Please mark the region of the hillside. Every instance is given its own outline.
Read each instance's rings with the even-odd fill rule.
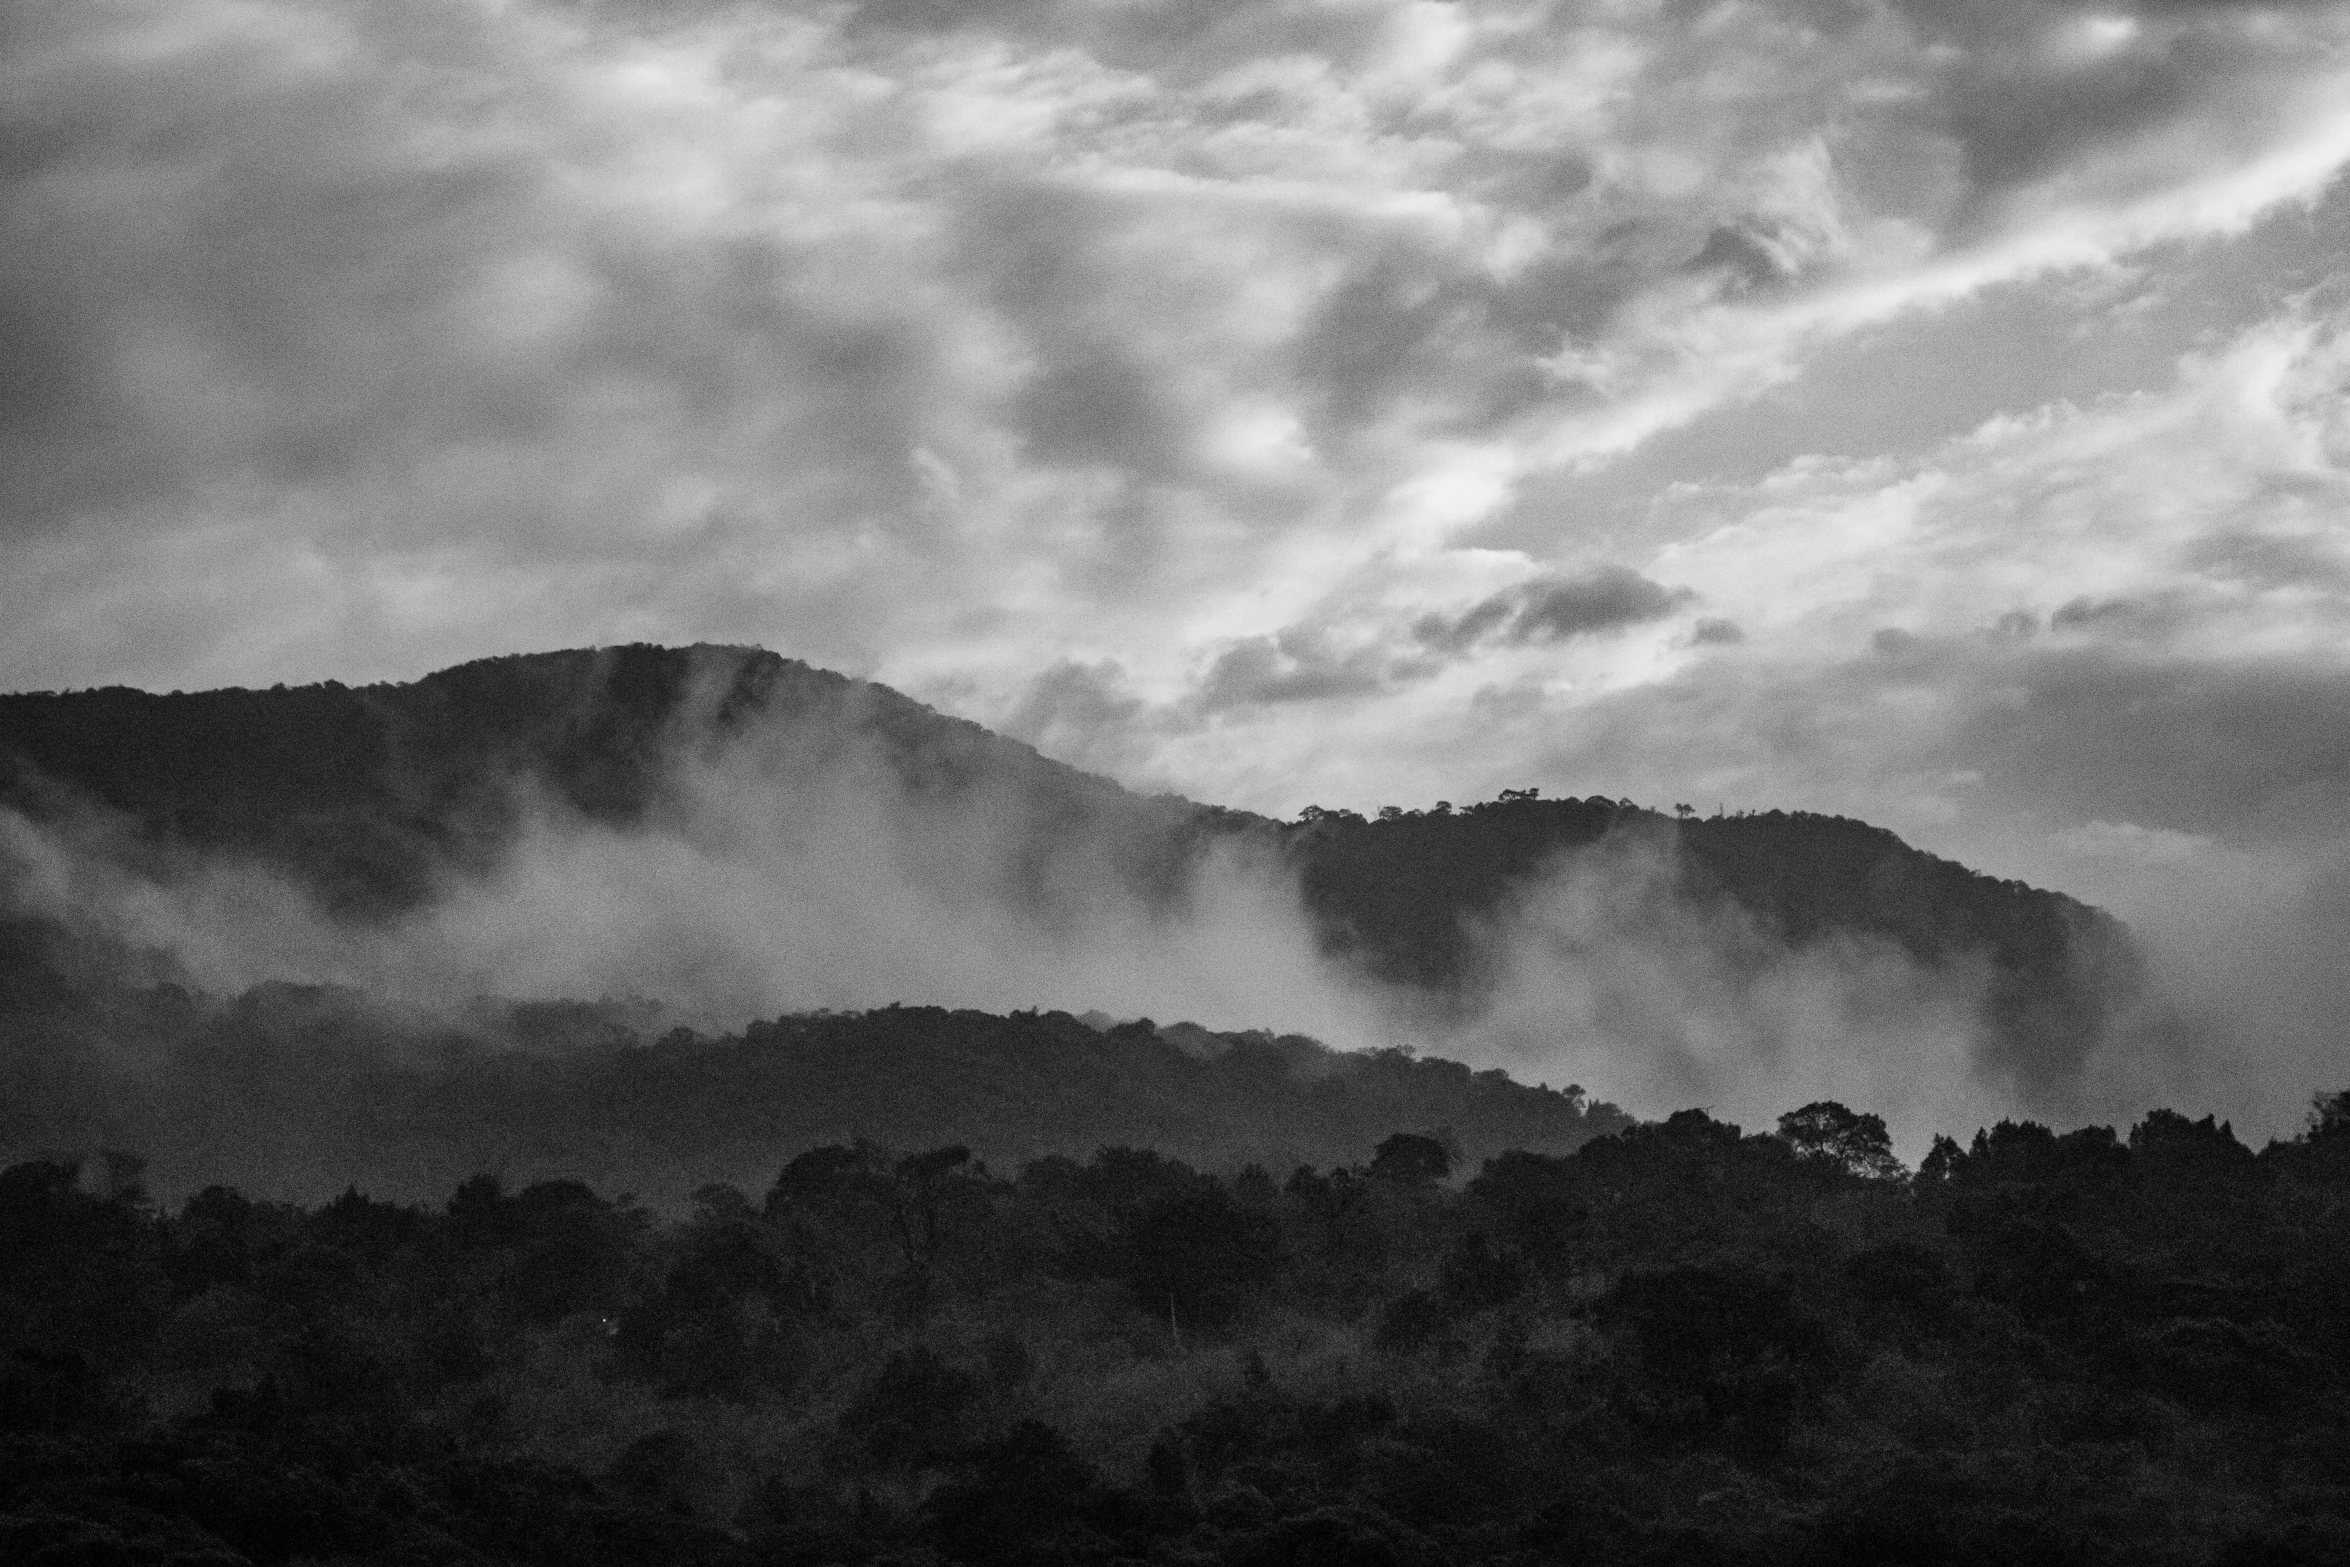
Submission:
[[[995,1014],[921,1006],[773,1018],[721,1035],[696,1034],[646,1003],[476,1003],[460,1016],[416,1016],[339,989],[270,985],[231,998],[92,974],[84,948],[44,946],[39,928],[0,928],[0,969],[18,977],[0,1004],[0,1156],[128,1148],[147,1161],[151,1185],[172,1199],[219,1180],[271,1197],[317,1200],[353,1182],[385,1198],[420,1199],[484,1170],[515,1180],[571,1177],[675,1207],[709,1181],[756,1186],[805,1148],[862,1139],[905,1149],[960,1143],[1002,1169],[1051,1154],[1082,1158],[1105,1146],[1142,1146],[1213,1169],[1359,1161],[1393,1131],[1444,1136],[1469,1159],[1517,1148],[1562,1152],[1631,1122],[1615,1107],[1442,1060],[1333,1051],[1303,1036],[1227,1035],[1140,1020],[1102,1032],[1064,1013]]]
[[[673,803],[678,770],[742,742],[789,737],[804,768],[855,753],[880,757],[900,786],[920,796],[952,797],[984,791],[1019,804],[1034,835],[1049,835],[1097,817],[1117,818],[1135,847],[1178,835],[1203,808],[1144,799],[893,691],[751,648],[635,646],[484,659],[404,684],[306,686],[159,695],[125,688],[0,696],[0,804],[50,820],[95,807],[129,822],[143,848],[246,855],[296,876],[341,913],[383,915],[416,907],[447,871],[478,872],[496,863],[527,803],[546,799],[608,826],[639,826]]]
[[[1608,799],[1541,800],[1521,791],[1463,809],[1382,813],[1381,820],[1318,810],[1291,824],[1170,797],[1143,797],[897,693],[754,649],[630,647],[484,659],[405,684],[158,695],[123,689],[0,696],[0,805],[107,845],[107,852],[166,879],[198,860],[255,860],[294,878],[341,918],[389,921],[500,865],[533,810],[623,829],[657,828],[694,810],[693,784],[753,756],[750,788],[778,800],[887,798],[901,807],[888,831],[927,834],[916,858],[965,903],[1048,906],[1063,925],[1084,924],[1106,894],[1152,911],[1178,908],[1210,844],[1255,844],[1291,866],[1324,951],[1458,1011],[1474,1011],[1492,975],[1480,936],[1561,863],[1603,846],[1639,845],[1671,863],[1677,896],[1691,907],[1730,906],[1766,938],[1792,947],[1849,936],[1888,942],[1922,963],[1986,965],[1986,1022],[1997,1066],[2026,1081],[2060,1076],[2086,1055],[2136,976],[2126,932],[2099,912],[2058,894],[1978,875],[1864,823],[1795,812],[1683,819]],[[867,839],[837,853],[891,853]]]
[[[1680,896],[1694,905],[1724,897],[1768,932],[1795,946],[1844,934],[1881,938],[1928,966],[1978,957],[1988,963],[1988,1019],[2000,1065],[2029,1078],[2057,1075],[2092,1048],[2112,1006],[2137,983],[2136,961],[2124,928],[2103,913],[2064,895],[1989,877],[1911,847],[1889,831],[1846,818],[1778,811],[1683,819],[1605,798],[1544,800],[1512,790],[1512,797],[1455,810],[1405,811],[1373,820],[1345,812],[1315,813],[1286,832],[1307,904],[1322,918],[1329,942],[1390,980],[1473,997],[1489,976],[1479,966],[1489,954],[1472,939],[1480,924],[1504,916],[1537,873],[1604,844],[1637,844],[1669,859]]]

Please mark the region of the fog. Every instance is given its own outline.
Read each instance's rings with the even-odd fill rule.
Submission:
[[[637,999],[707,1032],[790,1011],[928,1003],[1004,1012],[1032,1007],[1309,1034],[1341,1049],[1397,1045],[1588,1092],[1650,1117],[1693,1105],[1756,1130],[1803,1103],[1827,1097],[1885,1115],[1905,1156],[2004,1116],[2124,1118],[2178,1089],[2213,1089],[2205,1021],[2172,1009],[2157,1028],[2129,1018],[2076,1076],[2030,1081],[1995,1066],[1982,1014],[1988,972],[1978,959],[1928,967],[1887,942],[1848,936],[1791,946],[1736,907],[1681,894],[1671,834],[1624,833],[1553,864],[1471,934],[1486,981],[1467,998],[1442,999],[1385,985],[1324,952],[1291,873],[1264,837],[1210,837],[1174,870],[1145,848],[1153,804],[1113,792],[1087,802],[1040,797],[1030,778],[987,766],[946,788],[849,726],[762,725],[721,746],[682,747],[654,809],[626,828],[592,820],[518,777],[519,828],[490,874],[448,873],[423,907],[389,921],[336,920],[292,880],[249,861],[144,863],[94,815],[65,828],[0,817],[17,906],[173,958],[191,985],[219,995],[274,981],[349,986],[409,1015],[463,1020],[476,999]]]
[[[473,999],[650,999],[696,1027],[724,1030],[785,1011],[928,1004],[1006,1011],[1032,1007],[1309,1033],[1336,1041],[1385,1038],[1373,999],[1322,960],[1289,878],[1258,845],[1227,839],[1204,848],[1172,886],[1154,887],[1119,818],[1078,814],[1058,822],[993,776],[951,793],[913,788],[872,745],[844,746],[834,734],[740,745],[679,767],[650,819],[626,829],[591,820],[518,778],[522,825],[489,875],[448,874],[425,907],[392,921],[337,920],[293,880],[253,862],[217,858],[135,868],[126,835],[91,816],[60,830],[0,812],[0,840],[17,909],[173,958],[191,985],[224,994],[271,982],[348,986],[401,1006],[460,1017]]]
[[[1902,1153],[1914,1162],[1937,1132],[1957,1133],[2028,1108],[2023,1091],[1982,1066],[1985,969],[1978,960],[1938,968],[1918,963],[1889,942],[1850,935],[1791,946],[1727,902],[1695,903],[1676,892],[1680,866],[1663,838],[1626,834],[1559,862],[1479,935],[1500,976],[1489,1004],[1445,1041],[1449,1053],[1501,1065],[1522,1078],[1577,1081],[1647,1117],[1690,1106],[1759,1131],[1802,1104],[1829,1098],[1884,1115]]]
[[[2350,862],[2336,846],[2280,845],[2235,849],[2213,845],[2184,863],[2151,866],[2112,885],[2109,903],[2126,920],[2146,957],[2147,995],[2121,1046],[2102,1053],[2083,1076],[2081,1099],[2107,1120],[2162,1103],[2228,1118],[2249,1143],[2302,1132],[2313,1094],[2350,1084],[2342,1019],[2350,1013],[2350,977],[2343,960],[2350,947]]]

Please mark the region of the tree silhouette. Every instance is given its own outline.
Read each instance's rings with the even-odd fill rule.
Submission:
[[[2308,1136],[2311,1141],[2350,1138],[2350,1089],[2313,1094],[2308,1121]]]
[[[1373,1177],[1406,1185],[1428,1185],[1445,1179],[1451,1171],[1451,1156],[1437,1138],[1401,1132],[1390,1135],[1378,1145],[1368,1171]]]
[[[1858,1113],[1835,1101],[1817,1101],[1779,1117],[1778,1136],[1792,1147],[1800,1158],[1829,1165],[1853,1176],[1873,1180],[1898,1179],[1905,1169],[1892,1151],[1889,1133],[1881,1115]]]

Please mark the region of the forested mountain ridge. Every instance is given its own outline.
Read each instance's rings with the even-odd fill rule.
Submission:
[[[1294,869],[1325,946],[1390,981],[1472,998],[1482,981],[1476,930],[1566,857],[1635,838],[1672,857],[1685,898],[1725,898],[1764,928],[1795,945],[1841,934],[1882,938],[1927,964],[1975,956],[1990,964],[1992,1022],[2015,1053],[2078,1049],[2133,977],[2126,932],[2103,914],[2062,895],[1981,876],[1858,821],[1782,811],[1682,819],[1609,798],[1544,800],[1525,790],[1457,811],[1309,812],[1293,824],[1168,796],[1144,797],[892,691],[753,648],[634,646],[481,659],[404,684],[151,694],[123,688],[0,696],[0,805],[50,820],[93,806],[127,823],[141,852],[250,856],[296,877],[339,913],[385,915],[417,907],[447,878],[493,868],[532,800],[552,800],[590,820],[625,828],[659,818],[682,771],[746,744],[786,744],[796,756],[868,753],[911,798],[976,800],[1014,820],[1017,854],[1040,861],[1073,836],[1100,847],[1131,891],[1166,897],[1211,842],[1237,839],[1272,844]]]
[[[403,684],[305,686],[157,694],[126,688],[0,695],[0,803],[45,818],[93,805],[129,821],[145,846],[250,856],[296,877],[341,913],[396,914],[427,899],[441,874],[493,866],[532,797],[543,797],[608,826],[635,827],[668,804],[677,771],[763,729],[820,752],[870,747],[909,791],[938,796],[987,785],[1020,798],[1043,826],[1093,815],[1132,816],[1134,843],[1224,814],[1185,802],[1151,801],[883,687],[751,648],[632,646],[479,659]]]
[[[2093,1045],[2111,1007],[2136,989],[2138,964],[2124,928],[2099,910],[2059,893],[1987,876],[1911,847],[1890,831],[1848,818],[1776,811],[1707,817],[1670,815],[1607,798],[1541,800],[1534,791],[1508,791],[1503,799],[1458,809],[1391,810],[1372,820],[1353,813],[1312,810],[1286,833],[1305,899],[1325,924],[1328,941],[1390,979],[1447,992],[1477,991],[1491,953],[1477,942],[1479,924],[1503,916],[1538,874],[1608,844],[1639,849],[1665,861],[1680,897],[1697,905],[1722,897],[1770,933],[1796,945],[1844,935],[1880,938],[1928,966],[1976,958],[1987,964],[1986,1003],[1995,1059],[2029,1076],[2070,1064]]]

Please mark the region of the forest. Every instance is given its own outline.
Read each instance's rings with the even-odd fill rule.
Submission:
[[[2002,1121],[1904,1168],[1877,1117],[1822,1101],[1751,1133],[1695,1110],[1593,1136],[1566,1154],[1503,1149],[1468,1166],[1440,1136],[1397,1130],[1338,1163],[1205,1169],[1131,1145],[995,1168],[960,1144],[894,1150],[863,1141],[787,1149],[757,1187],[708,1183],[672,1212],[563,1178],[518,1187],[475,1174],[435,1201],[384,1202],[354,1187],[316,1206],[257,1200],[222,1185],[159,1204],[131,1154],[18,1163],[0,1177],[0,1559],[65,1567],[321,1564],[872,1564],[2007,1563],[2311,1564],[2350,1561],[2350,1094],[2327,1094],[2303,1135],[2252,1151],[2223,1124],[2158,1110],[2123,1132]]]

